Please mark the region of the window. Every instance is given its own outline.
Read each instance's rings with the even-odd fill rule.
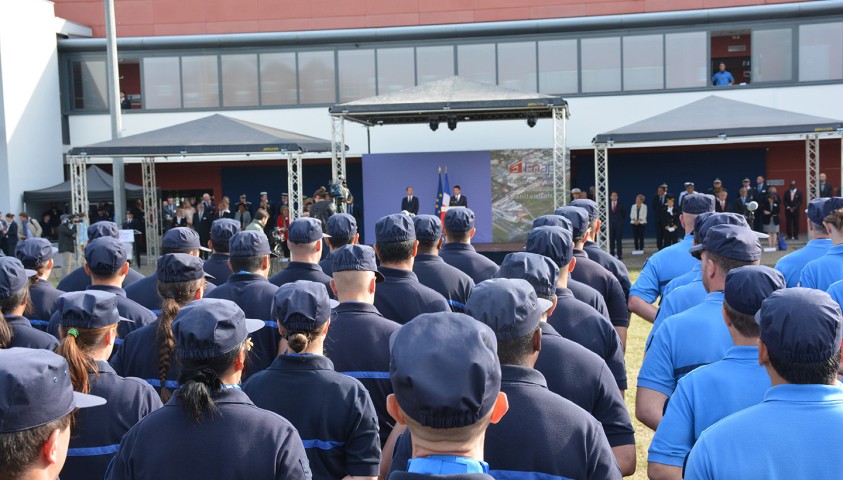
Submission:
[[[706,44],[707,36],[705,32],[690,32],[686,33],[665,34],[666,81],[666,87],[670,89],[679,88],[696,88],[705,87],[708,83],[708,76],[706,54]]]
[[[496,69],[495,48],[495,44],[481,44],[477,45],[458,45],[458,75],[463,78],[490,84],[496,84]]]
[[[258,87],[257,56],[253,54],[243,54],[241,55],[222,55],[221,60],[223,84],[223,107],[248,106],[258,106]]]
[[[374,96],[376,95],[374,50],[368,49],[366,50],[347,50],[339,51],[338,56],[340,99],[341,103]]]
[[[419,85],[454,76],[454,46],[434,46],[432,47],[419,47],[416,49],[417,77],[417,84]]]
[[[539,92],[550,94],[577,93],[578,89],[578,67],[577,40],[553,40],[538,42]]]
[[[498,81],[500,86],[517,90],[537,92],[536,42],[514,42],[498,44]]]
[[[215,54],[205,56],[196,56],[182,57],[182,83],[184,108],[206,108],[219,107],[219,91],[218,58]]]
[[[792,80],[793,67],[792,62],[793,55],[792,42],[792,29],[761,30],[753,30],[752,35],[752,42],[751,69],[753,82],[788,81]]]
[[[834,80],[843,78],[843,23],[801,25],[799,29],[799,81],[811,81]]]
[[[179,61],[179,57],[148,57],[143,59],[143,89],[144,95],[143,99],[144,109],[181,109],[181,85]]]
[[[260,55],[260,77],[261,99],[262,105],[295,105],[297,101],[296,60],[296,53],[272,53]]]
[[[414,86],[415,82],[414,52],[413,48],[393,48],[391,49],[377,49],[377,56],[378,86],[378,94],[382,94],[396,91]]]
[[[662,35],[645,35],[623,37],[623,86],[625,91],[664,89],[664,48]]]
[[[336,89],[334,55],[334,51],[320,51],[318,52],[302,52],[298,54],[299,83],[300,103],[305,104],[330,104],[336,102]]]
[[[590,38],[581,40],[582,66],[582,93],[621,91],[621,70],[620,37],[609,37],[607,38]]]
[[[84,60],[82,61],[76,61],[72,63],[74,94],[74,109],[97,110],[108,110],[108,105],[107,99],[108,91],[107,85],[106,62],[103,60]]]

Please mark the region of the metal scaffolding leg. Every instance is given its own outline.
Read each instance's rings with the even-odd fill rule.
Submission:
[[[287,154],[288,183],[289,219],[291,223],[302,216],[303,204],[303,188],[301,176],[301,154]]]
[[[346,171],[345,127],[345,122],[343,117],[335,116],[331,116],[332,128],[332,180],[337,182],[340,177],[347,180]]]
[[[568,112],[567,107],[558,107],[552,109],[553,123],[553,162],[552,166],[553,182],[553,207],[555,209],[568,204],[569,194],[568,195],[569,160],[566,139],[566,133]]]
[[[142,177],[143,199],[144,210],[147,265],[154,265],[160,254],[160,226],[159,219],[160,205],[157,198],[157,186],[154,157],[143,157],[141,161]]]
[[[88,198],[86,168],[87,166],[86,157],[82,156],[69,157],[71,188],[71,203],[72,213],[84,215],[88,215]],[[90,223],[90,219],[85,219],[86,223]]]
[[[595,200],[598,205],[599,219],[601,223],[601,227],[596,236],[596,243],[603,249],[609,251],[608,230],[609,232],[609,206],[608,201],[609,193],[608,176],[609,172],[608,165],[608,146],[605,144],[595,144],[594,152],[595,156]]]
[[[807,202],[819,197],[820,150],[820,142],[817,135],[807,135],[805,143],[806,165],[806,184]]]

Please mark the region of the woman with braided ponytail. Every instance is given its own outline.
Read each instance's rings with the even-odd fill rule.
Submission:
[[[171,326],[180,309],[191,302],[200,299],[203,295],[206,275],[200,258],[187,254],[176,253],[164,255],[157,260],[157,286],[159,295],[163,298],[162,310],[157,321],[131,332],[125,339],[111,363],[118,374],[142,378],[156,389],[164,403],[169,401],[173,392],[177,387],[181,369],[177,359],[175,342]]]
[[[3,315],[0,319],[0,348],[20,347],[53,350],[59,345],[55,337],[34,328],[24,314],[31,303],[29,290],[30,284],[29,277],[34,276],[36,272],[24,269],[23,264],[15,257],[0,257],[0,311]]]
[[[179,380],[180,386],[166,407],[147,416],[124,436],[107,478],[112,479],[132,478],[138,480],[162,478],[162,468],[166,469],[166,478],[204,478],[310,480],[312,476],[300,437],[292,425],[277,414],[257,408],[239,386],[248,351],[251,345],[249,334],[265,326],[262,320],[246,319],[242,310],[233,302],[220,299],[201,299],[181,309],[172,326],[182,370]]]
[[[120,317],[117,308],[117,297],[111,293],[95,290],[68,293],[58,298],[56,308],[61,316],[60,335],[62,339],[56,352],[67,360],[69,374],[74,390],[81,393],[90,393],[106,399],[107,403],[103,406],[92,409],[80,410],[76,415],[77,426],[70,441],[67,460],[60,474],[63,479],[75,479],[102,478],[122,436],[142,418],[162,405],[158,395],[152,387],[138,378],[124,378],[117,375],[107,362],[116,343],[118,322],[127,320]]]

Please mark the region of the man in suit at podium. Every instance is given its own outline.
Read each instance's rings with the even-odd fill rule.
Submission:
[[[408,186],[406,189],[406,196],[402,199],[401,208],[402,211],[406,211],[414,215],[418,215],[419,209],[419,202],[418,198],[414,196],[414,191],[412,186]]]
[[[461,207],[468,207],[467,202],[467,197],[461,195],[461,189],[459,185],[455,185],[453,189],[453,194],[450,198],[449,206],[452,207],[456,206]]]

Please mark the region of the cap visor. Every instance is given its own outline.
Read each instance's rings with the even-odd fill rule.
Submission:
[[[57,247],[52,247],[51,245],[51,250],[53,255],[57,254],[59,251]]]
[[[542,298],[537,298],[538,304],[542,312],[546,312],[551,308],[553,307],[553,302],[549,300]]]
[[[769,237],[769,235],[765,233],[761,232],[753,231],[758,239],[768,239]]]
[[[135,323],[135,321],[131,319],[127,318],[120,316],[122,317],[117,317],[119,318],[118,321],[120,322],[124,322]]]
[[[279,256],[278,254],[274,252],[271,252],[267,254],[272,258],[278,258]]]
[[[703,245],[701,244],[697,244],[699,245],[695,245],[689,249],[689,253],[694,257],[698,259],[701,259],[701,253],[703,250]]]
[[[754,321],[755,319],[756,324],[760,325],[761,323],[762,318],[761,315],[761,310],[760,310],[756,312],[754,316]]]
[[[323,237],[321,238],[332,238],[331,235],[330,235],[326,233],[322,233]]]
[[[74,402],[75,408],[87,408],[99,406],[103,405],[107,403],[106,399],[98,396],[76,392],[73,392]]]
[[[37,271],[29,269],[24,269],[25,274],[27,278],[30,278],[37,275],[38,274]]]
[[[208,252],[212,252],[213,251],[209,248],[200,246],[198,248],[202,251]]]
[[[204,278],[207,279],[215,280],[216,278],[216,277],[207,272],[203,272],[204,274]]]
[[[248,333],[252,333],[259,330],[265,326],[266,324],[263,320],[251,319],[245,319],[245,323]]]
[[[380,272],[378,271],[374,271],[376,282],[377,283],[383,282],[385,279],[384,275]]]

